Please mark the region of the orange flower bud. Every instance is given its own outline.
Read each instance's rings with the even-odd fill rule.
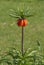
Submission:
[[[17,25],[23,27],[24,27],[28,25],[28,21],[25,19],[19,19]]]

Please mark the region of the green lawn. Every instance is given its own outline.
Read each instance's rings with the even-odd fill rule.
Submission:
[[[44,55],[44,1],[42,1],[38,0],[40,1],[36,0],[37,1],[33,0],[28,1],[30,0],[19,1],[21,0],[14,1],[10,0],[12,1],[8,1],[4,0],[6,1],[1,0],[3,1],[0,0],[0,49],[2,49],[4,51],[8,49],[8,47],[14,47],[18,49],[22,48],[21,47],[21,27],[18,27],[16,23],[17,23],[16,19],[13,18],[9,16],[10,12],[10,9],[15,9],[16,11],[18,7],[19,8],[22,9],[23,7],[23,5],[25,9],[26,8],[28,7],[30,12],[34,14],[34,16],[29,18],[28,19],[28,23],[29,23],[27,27],[25,27],[25,29],[24,34],[25,32],[24,37],[24,49],[27,49],[29,47],[33,48],[37,48],[37,44],[36,40],[39,40],[42,48],[42,52]],[[24,5],[25,4],[25,7]]]

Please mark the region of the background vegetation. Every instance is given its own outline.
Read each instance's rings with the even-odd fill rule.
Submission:
[[[25,8],[29,8],[29,10],[33,15],[34,13],[34,16],[29,18],[28,19],[28,23],[29,23],[27,27],[25,27],[25,31],[23,32],[25,32],[24,37],[24,47],[25,51],[28,47],[35,48],[36,47],[37,48],[36,44],[37,46],[37,42],[35,41],[39,40],[42,48],[42,52],[41,50],[42,54],[44,54],[44,1],[42,0],[35,0],[37,1],[33,0],[0,0],[0,50],[3,50],[0,52],[3,52],[9,49],[9,47],[14,47],[20,50],[21,46],[21,28],[17,26],[16,22],[17,24],[17,20],[9,16],[10,12],[11,13],[10,9],[12,9],[17,10],[18,8],[22,9],[24,7]]]

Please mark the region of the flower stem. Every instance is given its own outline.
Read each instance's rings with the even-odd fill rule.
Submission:
[[[22,57],[24,53],[24,28],[22,26],[22,42],[21,47]]]

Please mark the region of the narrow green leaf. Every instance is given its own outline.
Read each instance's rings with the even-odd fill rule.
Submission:
[[[20,16],[16,16],[16,15],[11,14],[8,16],[10,16],[14,18],[20,18]]]

